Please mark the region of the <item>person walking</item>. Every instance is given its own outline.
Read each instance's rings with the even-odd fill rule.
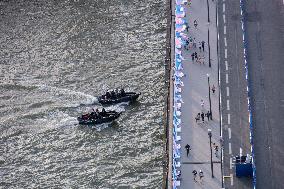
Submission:
[[[194,53],[196,61],[198,60],[198,57],[197,52]]]
[[[212,145],[214,150],[215,150],[216,144],[214,142]]]
[[[181,180],[181,171],[179,171],[181,170],[177,171],[177,180]]]
[[[208,122],[210,118],[210,114],[209,110],[206,114],[206,117],[208,118]]]
[[[213,120],[212,116],[212,112],[209,112],[209,116],[211,120]]]
[[[193,38],[193,48],[196,48],[196,40],[197,39]]]
[[[189,42],[189,48],[192,48],[193,44],[193,40],[191,36],[190,35]]]
[[[215,148],[215,156],[218,157],[218,152],[219,148],[218,145],[215,145],[214,150]]]
[[[202,183],[204,175],[202,170],[200,170],[199,173],[200,182]]]
[[[201,58],[202,63],[204,66],[205,62],[205,58],[204,54]]]
[[[201,52],[201,48],[202,48],[201,42],[199,42],[199,52]]]
[[[197,24],[198,26],[197,20],[194,20],[194,26],[196,30],[197,28]]]
[[[185,147],[187,154],[187,158],[189,154],[189,152],[191,149],[190,145],[188,144],[187,143]]]
[[[194,62],[195,54],[193,53],[191,54],[192,60],[193,64]]]
[[[213,95],[215,92],[215,87],[213,83],[212,89]]]
[[[199,119],[200,121],[200,114],[199,112],[195,118],[196,122],[196,124]]]
[[[202,111],[201,115],[202,121],[204,124],[204,113]]]
[[[201,56],[199,54],[198,57],[197,61],[201,66],[202,61],[201,63]]]
[[[205,42],[203,40],[201,43],[203,52],[204,52]]]
[[[202,98],[200,103],[201,105],[201,109],[204,109],[204,102]]]
[[[192,171],[193,174],[193,178],[195,182],[197,182],[196,178],[197,174],[197,171],[195,170]]]

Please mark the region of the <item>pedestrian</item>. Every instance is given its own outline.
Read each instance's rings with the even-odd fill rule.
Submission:
[[[209,116],[211,120],[213,120],[212,116],[212,112],[209,112]]]
[[[203,41],[201,43],[202,45],[202,49],[204,53],[204,50],[205,42]]]
[[[215,92],[215,87],[213,83],[212,89],[213,95]]]
[[[181,171],[179,171],[181,170],[177,171],[177,180],[181,180]]]
[[[205,62],[205,56],[202,56],[201,59],[203,66]]]
[[[187,38],[186,43],[186,45],[189,45],[189,40]]]
[[[215,156],[218,157],[218,152],[219,148],[216,144],[215,146]]]
[[[195,54],[193,52],[191,55],[193,63],[194,63]]]
[[[186,144],[185,149],[186,147],[187,156],[188,158],[189,152],[191,149],[191,148],[189,144]]]
[[[196,48],[196,39],[194,37],[193,42],[193,48]]]
[[[202,111],[201,115],[202,121],[204,124],[204,113]]]
[[[201,51],[202,46],[200,42],[199,43],[199,49],[200,53]]]
[[[197,30],[197,24],[198,26],[197,20],[194,20],[194,26]]]
[[[204,109],[204,102],[202,98],[201,101],[201,108]]]
[[[209,111],[206,113],[206,117],[208,118],[208,122],[210,117],[210,112]]]
[[[223,143],[224,141],[222,136],[220,136],[220,145],[223,149]]]
[[[195,182],[197,182],[196,178],[197,174],[197,171],[195,170],[192,171],[193,174],[193,178]]]
[[[197,52],[193,53],[195,54],[195,58],[197,62],[198,57]]]
[[[199,119],[200,121],[200,114],[199,112],[195,118],[196,122],[196,124]]]
[[[216,145],[214,142],[212,145],[215,150]]]
[[[200,182],[204,181],[203,180],[204,175],[202,170],[200,170],[199,173]]]
[[[200,55],[198,55],[197,62],[201,64],[200,59]]]

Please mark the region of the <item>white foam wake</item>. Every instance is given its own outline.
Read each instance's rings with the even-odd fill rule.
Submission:
[[[36,120],[36,125],[41,126],[44,128],[54,128],[68,126],[73,126],[77,124],[79,124],[76,117],[69,116],[69,115],[63,112],[59,111],[54,111],[56,112],[52,112],[42,118]]]
[[[58,99],[63,100],[64,104],[62,105],[69,107],[77,107],[80,105],[90,105],[98,102],[98,101],[97,97],[88,94],[82,93],[84,92],[75,91],[68,89],[61,88],[49,86],[47,85],[37,85],[38,88],[42,91],[52,93],[52,95],[57,97]]]

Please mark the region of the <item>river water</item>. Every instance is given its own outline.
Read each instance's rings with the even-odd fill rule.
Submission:
[[[80,0],[74,1],[64,0],[1,0],[0,5],[0,138],[0,188],[155,188],[161,188],[162,181],[163,131],[162,121],[164,98],[166,92],[164,84],[164,68],[166,25],[166,0]],[[108,89],[124,87],[126,91],[140,91],[142,95],[137,103],[131,104],[119,104],[106,108],[123,112],[122,116],[114,123],[90,127],[78,125],[76,117],[94,107],[102,108],[97,102],[96,97]]]

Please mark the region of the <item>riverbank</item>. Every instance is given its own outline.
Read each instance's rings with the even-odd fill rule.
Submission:
[[[171,78],[172,78],[172,72],[171,68],[173,64],[172,59],[172,49],[174,49],[174,43],[171,41],[174,39],[173,26],[174,22],[173,24],[172,16],[174,12],[174,7],[172,1],[173,0],[168,0],[167,7],[167,24],[166,47],[166,53],[164,65],[165,67],[165,75],[166,93],[165,97],[164,114],[164,136],[165,134],[164,142],[165,146],[164,147],[164,151],[163,174],[163,184],[162,189],[170,188],[171,184],[171,174],[172,160],[171,162],[172,156],[172,142],[171,138],[172,132],[171,133],[172,127],[172,123],[171,119],[172,115],[171,107],[172,103],[172,86],[173,86]]]

